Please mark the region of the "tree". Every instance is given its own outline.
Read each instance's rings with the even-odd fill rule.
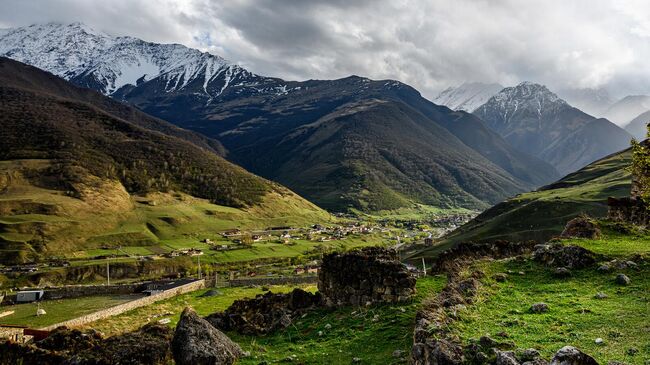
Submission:
[[[635,140],[632,140],[632,158],[631,171],[637,183],[641,193],[641,198],[645,204],[650,206],[650,144],[647,140],[643,142],[639,142]],[[650,125],[648,125],[648,131],[647,135],[650,139]]]

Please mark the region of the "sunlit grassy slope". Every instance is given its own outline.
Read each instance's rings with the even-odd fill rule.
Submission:
[[[564,345],[573,345],[593,356],[601,363],[615,360],[630,364],[645,364],[650,358],[650,333],[647,326],[650,313],[650,266],[647,261],[650,254],[650,237],[646,234],[631,235],[608,232],[603,239],[595,240],[575,239],[564,242],[568,244],[577,244],[602,255],[603,262],[613,259],[634,259],[639,267],[602,273],[597,270],[597,266],[573,271],[570,278],[560,279],[552,275],[552,269],[532,261],[506,260],[479,263],[475,266],[485,271],[486,278],[477,302],[460,313],[458,321],[453,324],[453,332],[465,341],[487,335],[498,339],[500,332],[508,336],[504,341],[512,341],[520,348],[537,348],[547,358]],[[529,311],[530,306],[537,302],[547,303],[550,309],[547,313],[534,314]],[[616,285],[614,279],[619,272],[630,276],[631,284],[627,286]],[[491,279],[492,275],[501,272],[510,272],[507,282],[498,283]],[[601,292],[608,296],[604,299],[596,299],[595,294]],[[604,342],[600,346],[594,341],[601,337]]]
[[[88,186],[81,198],[68,196],[64,191],[43,188],[29,179],[29,175],[48,168],[50,162],[46,160],[16,160],[0,162],[0,263],[12,263],[28,261],[41,258],[87,256],[102,253],[101,248],[112,248],[121,247],[124,252],[131,254],[146,254],[167,252],[180,242],[182,246],[187,247],[205,237],[217,237],[220,231],[236,228],[251,229],[285,225],[300,226],[331,221],[331,215],[287,190],[285,195],[277,191],[269,192],[262,198],[260,203],[247,208],[236,208],[221,206],[181,193],[152,193],[145,196],[135,196],[128,193],[119,182],[88,177]]]
[[[595,162],[555,183],[535,191],[518,195],[487,210],[459,229],[447,236],[439,245],[417,253],[415,256],[432,256],[456,243],[464,241],[490,241],[499,239],[516,240],[535,240],[544,241],[562,232],[567,221],[582,213],[586,213],[595,217],[604,217],[607,212],[607,198],[629,196],[631,176],[626,169],[630,162],[630,154],[627,150]]]

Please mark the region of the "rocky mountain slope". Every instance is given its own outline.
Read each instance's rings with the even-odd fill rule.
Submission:
[[[467,83],[464,83],[457,87],[450,87],[442,91],[437,97],[432,100],[435,104],[446,106],[453,110],[462,110],[468,112],[472,112],[477,108],[485,103],[493,96],[503,89],[502,85],[494,83],[488,83],[471,82]]]
[[[255,173],[283,184],[324,207],[335,210],[354,208],[368,210],[391,209],[418,202],[443,207],[482,208],[515,193],[553,180],[558,173],[546,163],[517,151],[471,116],[433,105],[413,89],[394,80],[372,81],[358,76],[335,80],[292,82],[255,75],[218,57],[177,45],[160,45],[126,37],[112,37],[93,31],[80,24],[65,25],[49,24],[10,30],[0,37],[0,53],[43,68],[63,76],[78,85],[92,88],[133,104],[148,113],[221,141],[228,150],[227,158]]]
[[[598,159],[627,147],[631,137],[627,132],[605,119],[597,119],[573,107],[543,86],[538,84],[525,82],[513,87],[505,88],[474,112],[491,129],[499,134],[512,145],[522,151],[538,157],[554,166],[560,173],[569,174]]]
[[[144,244],[158,242],[163,231],[178,232],[194,212],[184,211],[180,218],[173,217],[175,212],[162,209],[148,217],[150,208],[143,210],[143,205],[157,206],[157,201],[176,206],[186,200],[202,210],[200,215],[209,215],[227,206],[242,219],[251,211],[260,211],[264,218],[299,216],[316,219],[327,217],[324,212],[283,187],[252,174],[217,155],[220,145],[212,140],[178,128],[90,90],[78,88],[61,79],[36,68],[0,57],[0,190],[0,259],[4,263],[31,260],[46,252],[62,252],[90,245],[110,242],[112,231],[119,245],[128,245],[136,240]],[[220,219],[228,219],[229,214],[221,214]],[[159,218],[168,223],[160,227]]]

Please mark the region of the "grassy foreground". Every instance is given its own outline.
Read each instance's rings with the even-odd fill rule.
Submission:
[[[465,342],[486,335],[498,339],[512,341],[520,348],[537,348],[548,359],[563,345],[570,344],[593,356],[600,364],[615,360],[631,364],[646,364],[650,359],[650,331],[648,319],[650,315],[650,265],[647,260],[650,249],[650,239],[646,236],[628,236],[611,233],[604,238],[597,240],[574,239],[566,242],[579,245],[604,255],[604,260],[629,258],[637,254],[645,255],[645,261],[635,258],[639,268],[600,272],[594,267],[573,271],[570,278],[562,279],[554,277],[551,269],[530,260],[507,260],[477,263],[476,267],[484,271],[487,275],[477,302],[461,312],[452,330]],[[529,311],[530,306],[538,302],[548,303],[550,309],[547,313],[535,314]],[[615,283],[614,278],[619,273],[624,273],[632,280],[630,285],[622,286]],[[499,283],[490,278],[496,273],[509,273],[507,282]],[[595,295],[600,292],[607,294],[606,299],[596,299]],[[603,344],[596,344],[596,338],[602,338]]]

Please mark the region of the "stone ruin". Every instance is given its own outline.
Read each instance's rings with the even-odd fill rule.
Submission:
[[[252,335],[266,334],[290,326],[293,320],[297,317],[321,304],[321,298],[318,293],[313,294],[300,289],[294,289],[291,293],[283,294],[276,294],[269,292],[258,295],[254,298],[237,300],[223,312],[211,314],[205,319],[217,328],[226,331],[235,330],[241,334]]]
[[[632,178],[631,192],[629,197],[619,198],[608,197],[608,219],[613,221],[630,223],[643,226],[648,226],[650,223],[650,210],[641,197],[643,190],[639,181],[638,177],[634,176]],[[648,144],[648,141],[643,142]]]
[[[344,253],[334,253],[326,255],[323,259],[319,273],[318,288],[325,306],[334,306],[351,305],[355,306],[379,303],[395,303],[408,301],[414,296],[416,279],[399,260],[396,251],[373,247],[369,247],[361,250]]]

